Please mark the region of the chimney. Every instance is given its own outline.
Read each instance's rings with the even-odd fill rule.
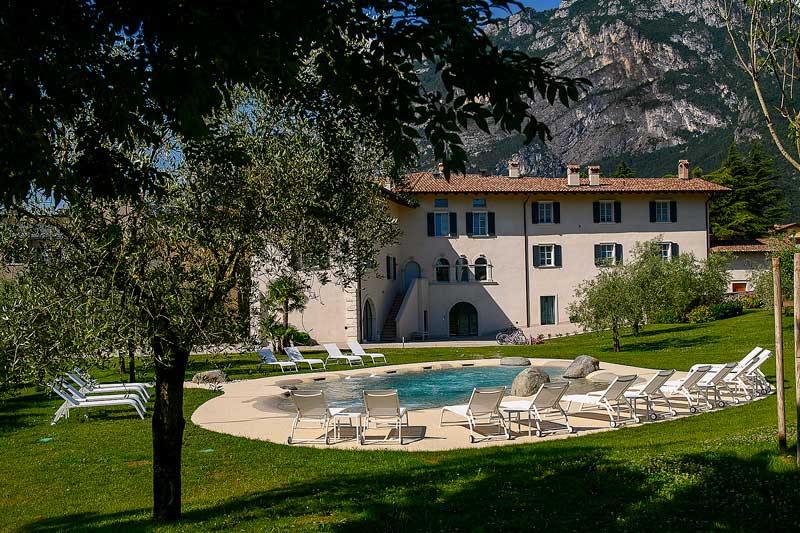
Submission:
[[[576,186],[580,186],[580,165],[567,165],[567,185],[571,187]]]
[[[589,184],[591,186],[600,186],[600,166],[588,166]]]
[[[689,160],[679,160],[678,167],[678,179],[689,180]]]
[[[520,177],[519,164],[517,161],[509,161],[508,164],[508,176],[511,178],[516,178]]]

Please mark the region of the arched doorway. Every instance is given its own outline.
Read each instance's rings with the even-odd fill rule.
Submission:
[[[471,304],[467,302],[459,302],[452,307],[449,314],[450,336],[478,336],[478,316],[476,308]]]
[[[413,279],[421,277],[421,269],[419,264],[414,261],[410,261],[406,263],[403,274],[403,282],[404,290],[407,290]]]
[[[375,335],[374,318],[374,311],[373,306],[370,300],[367,300],[364,305],[362,320],[362,340],[366,342],[375,340],[374,335]]]

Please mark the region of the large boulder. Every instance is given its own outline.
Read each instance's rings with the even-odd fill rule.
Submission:
[[[589,355],[580,355],[573,360],[566,370],[563,375],[564,378],[584,378],[593,372],[599,370],[599,360]]]
[[[529,366],[532,364],[528,358],[515,356],[511,356],[509,357],[502,357],[500,361],[501,366]]]
[[[513,396],[525,397],[534,395],[538,391],[542,384],[551,382],[549,375],[539,368],[533,367],[524,370],[517,375],[512,383],[510,394]]]
[[[193,376],[192,381],[193,383],[202,384],[216,384],[228,382],[227,375],[221,370],[212,370],[208,371],[200,372]]]

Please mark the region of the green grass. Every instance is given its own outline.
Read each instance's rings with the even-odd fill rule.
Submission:
[[[162,529],[167,531],[248,530],[399,530],[518,530],[535,528],[561,530],[796,530],[800,525],[800,477],[792,458],[777,455],[775,435],[775,396],[744,406],[683,419],[559,441],[481,449],[418,453],[374,451],[319,450],[273,444],[213,433],[187,423],[183,473],[184,519],[179,523]],[[40,392],[30,391],[0,405],[0,463],[6,468],[0,482],[0,530],[150,530],[151,458],[149,420],[140,421],[119,410],[93,414],[87,422],[76,416],[51,428],[48,422],[58,402]],[[569,358],[582,353],[597,355],[602,361],[684,369],[696,362],[722,362],[740,357],[756,344],[772,348],[772,325],[768,312],[759,311],[713,324],[649,326],[638,338],[623,337],[623,353],[611,354],[608,334],[597,334],[554,340],[541,346],[529,347],[387,351],[392,362],[495,356],[500,353]],[[790,323],[785,326],[788,412],[792,423],[794,398]],[[197,406],[217,393],[201,390],[186,391],[186,419]],[[194,363],[216,365],[217,356]],[[795,426],[790,424],[790,444],[794,445]],[[766,374],[775,372],[771,362]]]

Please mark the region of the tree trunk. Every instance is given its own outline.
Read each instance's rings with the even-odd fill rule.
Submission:
[[[154,412],[152,422],[153,456],[153,519],[158,522],[175,521],[181,517],[181,459],[183,434],[185,423],[183,412],[183,382],[189,351],[168,345],[162,340],[156,340],[154,346],[156,383]]]
[[[126,365],[124,356],[120,351],[118,354],[118,371],[121,376],[124,376],[126,373]]]
[[[289,302],[290,301],[286,300],[283,303],[283,325],[286,329],[289,325]]]
[[[613,352],[616,352],[615,353],[620,351],[620,346],[619,331],[617,327],[616,326],[612,328],[613,340]]]
[[[129,383],[136,383],[136,373],[135,354],[135,350],[129,346],[128,354],[129,362],[128,366],[129,372]]]
[[[635,322],[632,324],[633,334],[636,336],[638,336],[640,332],[640,326],[639,322]]]

